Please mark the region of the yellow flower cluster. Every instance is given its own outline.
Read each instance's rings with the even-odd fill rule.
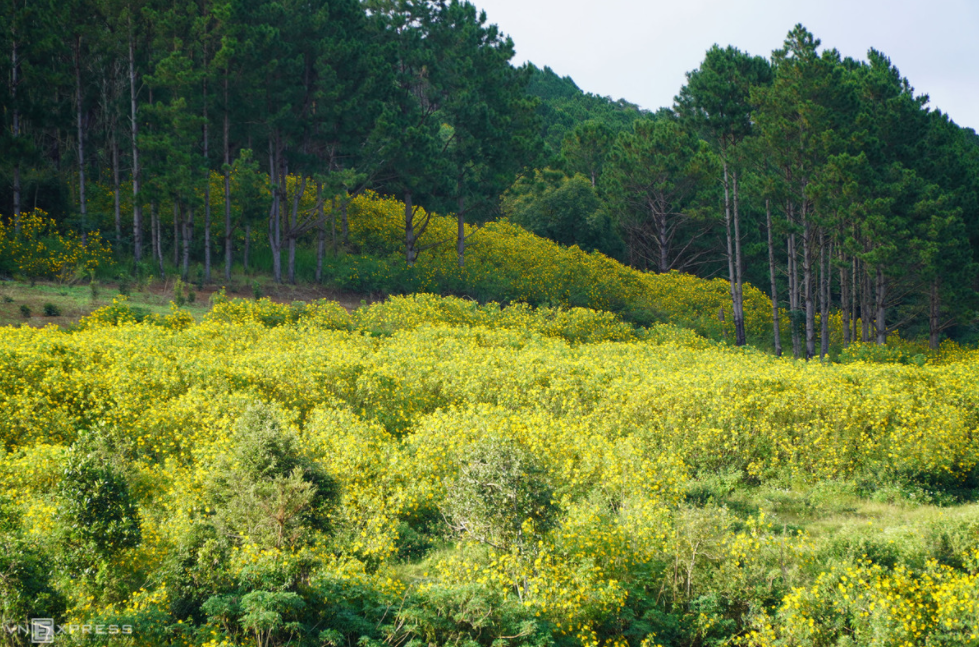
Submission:
[[[422,241],[423,245],[438,244],[422,253],[414,269],[420,290],[438,291],[440,285],[500,285],[508,300],[541,304],[574,305],[603,310],[647,310],[654,316],[685,324],[693,323],[705,333],[724,333],[732,340],[734,333],[729,284],[722,279],[706,280],[678,272],[659,275],[633,270],[599,253],[588,253],[576,247],[565,248],[505,220],[490,223],[478,228],[466,225],[466,259],[464,267],[459,267],[454,243],[457,236],[457,222],[451,217],[433,215]],[[351,239],[359,247],[393,254],[403,251],[404,229],[404,205],[399,201],[368,192],[352,200],[349,214]],[[744,287],[744,304],[749,335],[766,338],[771,335],[772,309],[770,298],[752,286]],[[841,336],[839,322],[833,322],[837,337]],[[427,214],[420,210],[415,220],[423,220]],[[722,310],[726,312],[723,323],[720,319]]]
[[[16,222],[12,220],[6,223],[0,217],[0,259],[7,259],[17,273],[30,277],[57,278],[63,280],[71,278],[79,271],[91,271],[111,258],[111,248],[102,240],[98,231],[89,232],[84,243],[76,232],[60,233],[57,223],[39,208],[32,211],[21,213]]]
[[[773,617],[767,615],[756,619],[754,630],[744,638],[743,644],[764,647],[779,645],[816,645],[839,644],[844,637],[856,645],[873,644],[913,647],[919,645],[979,645],[979,573],[966,573],[929,560],[923,572],[916,572],[902,565],[890,569],[867,561],[862,561],[821,574],[811,586],[797,588],[787,595]]]
[[[688,477],[731,468],[750,478],[787,477],[805,481],[834,480],[860,475],[881,478],[924,477],[957,483],[979,464],[979,374],[974,353],[938,364],[805,363],[710,343],[667,325],[639,332],[606,313],[582,309],[481,306],[467,300],[416,295],[362,308],[352,315],[333,303],[285,304],[220,300],[200,324],[182,317],[138,323],[124,299],[92,315],[77,330],[0,328],[0,487],[43,534],[62,453],[81,430],[99,429],[129,451],[145,543],[124,561],[125,567],[148,573],[162,563],[176,539],[207,513],[204,485],[217,457],[234,452],[230,439],[237,418],[255,401],[277,403],[307,458],[320,464],[341,484],[332,547],[315,545],[308,556],[242,546],[230,565],[245,579],[250,569],[288,568],[299,558],[329,565],[331,577],[352,578],[394,597],[416,582],[391,576],[407,520],[436,515],[473,442],[484,436],[505,437],[541,462],[561,521],[546,533],[527,528],[537,543],[517,550],[461,549],[432,560],[428,584],[480,584],[517,597],[535,614],[583,644],[623,644],[611,620],[626,612],[637,586],[651,587],[650,596],[686,601],[706,566],[724,571],[732,599],[756,599],[772,593],[775,580],[797,587],[771,619],[758,619],[756,644],[830,644],[803,637],[803,624],[840,614],[879,619],[904,642],[941,630],[964,635],[975,608],[976,576],[932,564],[924,574],[866,565],[826,575],[812,587],[800,585],[797,572],[808,558],[808,540],[754,519],[736,526],[721,511],[696,513],[683,504]],[[164,604],[145,591],[129,600],[129,609]],[[713,620],[703,619],[701,630],[706,637]]]

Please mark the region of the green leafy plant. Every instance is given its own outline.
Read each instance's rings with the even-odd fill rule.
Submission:
[[[31,308],[26,304],[21,304],[19,309],[21,313],[24,318],[30,318],[32,314]]]
[[[56,305],[49,302],[45,303],[43,307],[44,315],[48,317],[54,317],[61,316],[61,309]]]
[[[178,278],[175,283],[173,289],[173,302],[179,307],[183,306],[188,302],[187,286],[182,280]]]

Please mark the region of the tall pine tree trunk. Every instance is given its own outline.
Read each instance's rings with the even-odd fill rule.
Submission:
[[[669,260],[668,262],[669,247],[667,238],[668,234],[668,228],[667,219],[665,214],[657,214],[657,219],[659,242],[659,273],[665,273],[669,271]]]
[[[271,176],[270,178],[273,187],[272,196],[272,202],[270,211],[268,236],[272,253],[274,281],[281,284],[281,246],[280,207],[281,191],[280,184],[285,181],[283,174],[278,167],[280,154],[277,140],[270,137],[269,146]]]
[[[886,336],[887,332],[886,325],[886,289],[887,291],[886,279],[881,268],[879,266],[876,270],[876,313],[875,317],[876,329],[876,340],[878,344],[883,345],[886,343]]]
[[[159,232],[158,227],[158,215],[155,201],[150,203],[150,224],[151,250],[151,257],[155,263],[157,261],[158,239]],[[163,274],[162,267],[162,260],[161,258],[160,269],[162,278]]]
[[[464,266],[465,254],[465,234],[464,197],[460,195],[458,199],[457,224],[457,250],[458,264],[461,269]]]
[[[250,250],[251,228],[251,224],[245,224],[245,235],[243,255],[243,271],[247,274],[249,270],[249,256]]]
[[[744,282],[742,252],[740,230],[739,185],[737,171],[732,171],[733,200],[733,216],[734,234],[736,289],[733,312],[735,320],[736,336],[736,345],[746,345],[746,334],[743,301],[743,286]]]
[[[843,344],[845,349],[849,345],[851,340],[850,331],[850,318],[851,318],[849,286],[848,284],[845,253],[841,253],[839,258],[840,262],[839,272],[841,313],[843,333]]]
[[[173,214],[173,262],[176,271],[180,266],[180,257],[179,253],[180,247],[180,223],[181,221],[179,200],[174,197]]]
[[[139,200],[140,178],[138,139],[137,100],[135,61],[135,40],[131,17],[129,23],[129,71],[130,93],[130,108],[132,156],[133,218],[134,252],[134,259],[137,263],[141,261],[142,255],[142,228],[140,204]]]
[[[803,294],[805,310],[805,357],[808,361],[815,356],[815,317],[814,284],[813,228],[809,218],[808,209],[808,203],[803,199],[801,210],[801,221],[803,229]]]
[[[186,209],[186,216],[183,222],[182,235],[181,274],[186,282],[189,277],[189,264],[192,233],[192,229],[194,218],[194,213],[192,203],[188,202]]]
[[[465,251],[465,199],[462,192],[463,190],[462,176],[457,177],[457,193],[458,197],[457,216],[457,252],[458,264],[461,269],[464,265]]]
[[[857,281],[858,273],[858,260],[854,256],[852,260],[851,277],[851,296],[850,294],[852,321],[851,343],[858,341],[858,328],[859,324],[858,307],[858,294],[859,290]]]
[[[941,327],[941,308],[939,287],[939,278],[936,278],[931,281],[929,295],[929,336],[930,348],[933,350],[938,350],[940,345]]]
[[[318,284],[322,282],[323,272],[323,263],[325,252],[326,227],[323,194],[323,190],[322,181],[316,180],[317,238],[317,250],[315,280]]]
[[[307,179],[304,174],[299,188],[293,196],[288,233],[288,278],[290,283],[295,284],[296,280],[295,261],[296,263],[296,252],[298,233],[298,209],[300,201],[305,192],[307,183]]]
[[[734,247],[731,206],[730,201],[730,184],[728,163],[725,157],[723,161],[723,172],[722,179],[724,199],[726,245],[726,251],[729,279],[729,288],[732,304],[732,313],[735,326],[735,345],[742,345],[737,329],[737,297]]]
[[[225,258],[225,279],[230,282],[232,269],[232,230],[230,174],[231,167],[230,156],[230,123],[228,99],[228,72],[226,68],[224,78],[224,108],[223,123],[224,197],[225,232],[224,236]]]
[[[404,213],[405,221],[405,229],[406,261],[408,266],[412,267],[417,257],[416,243],[417,243],[414,227],[414,209],[412,205],[412,191],[405,191],[405,209]]]
[[[158,265],[159,272],[161,279],[165,276],[162,248],[160,220],[157,210],[157,204],[154,200],[150,205],[151,215],[151,255]]]
[[[11,73],[12,127],[12,136],[16,146],[20,134],[20,118],[19,107],[17,103],[17,95],[19,80],[19,69],[18,44],[15,37],[12,44],[12,53],[11,57],[12,65]],[[21,201],[20,153],[18,149],[15,153],[13,173],[13,213],[15,232],[19,233],[20,227]]]
[[[830,263],[828,262],[832,255],[832,242],[827,249],[825,233],[821,231],[820,236],[820,360],[824,359],[829,352],[829,318],[831,293],[830,289],[831,285]]]
[[[348,245],[349,237],[348,210],[350,199],[348,195],[344,191],[344,197],[341,202],[341,207],[340,211],[341,217],[341,243],[344,248]],[[335,218],[334,220],[334,226],[335,224]]]
[[[121,238],[121,210],[120,187],[119,149],[114,127],[111,136],[111,143],[113,183],[113,202],[114,220],[116,241],[117,247]]]
[[[202,82],[203,90],[203,153],[205,165],[204,204],[204,281],[209,283],[211,279],[211,212],[210,187],[209,140],[207,98],[207,80],[206,75]],[[205,45],[205,61],[207,56],[207,49]],[[205,76],[207,71],[205,65]]]
[[[871,335],[870,330],[874,317],[871,302],[872,295],[870,273],[865,260],[862,264],[861,309],[861,341],[867,343],[871,342]]]
[[[800,332],[802,324],[802,320],[800,304],[800,282],[798,270],[798,247],[796,237],[795,205],[789,199],[785,204],[785,211],[790,229],[787,239],[787,266],[788,274],[790,327],[794,358],[799,359],[802,353]]]
[[[81,36],[76,36],[74,48],[74,65],[76,89],[76,117],[79,183],[79,208],[81,219],[81,238],[83,246],[86,240],[88,227],[87,220],[87,210],[85,188],[84,126],[83,121],[83,94],[81,78]]]
[[[766,211],[767,233],[770,278],[771,286],[771,298],[773,310],[773,333],[775,353],[776,357],[781,357],[782,353],[780,330],[778,298],[778,294],[776,278],[776,269],[775,256],[773,242],[772,221],[770,204],[770,200],[766,199]]]

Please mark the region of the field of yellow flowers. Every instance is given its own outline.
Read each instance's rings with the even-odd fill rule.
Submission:
[[[201,323],[178,309],[137,322],[123,297],[72,329],[0,328],[0,575],[0,613],[6,626],[34,617],[54,617],[68,629],[58,642],[115,645],[979,645],[979,509],[968,502],[979,472],[979,355],[957,349],[923,363],[805,363],[722,345],[668,324],[639,329],[608,312],[579,308],[481,305],[471,300],[419,294],[348,311],[330,302],[284,304],[219,298]]]

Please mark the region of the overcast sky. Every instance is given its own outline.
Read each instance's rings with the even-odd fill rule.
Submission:
[[[837,48],[842,55],[863,59],[871,46],[887,54],[919,94],[929,94],[932,108],[941,109],[959,124],[979,130],[979,0],[631,0],[472,0],[502,31],[514,38],[517,65],[529,60],[540,67],[549,66],[561,76],[570,76],[585,91],[625,99],[651,110],[670,105],[689,71],[697,67],[711,44],[732,45],[753,54],[768,56],[781,46],[788,31],[799,21],[821,40],[823,48]]]

